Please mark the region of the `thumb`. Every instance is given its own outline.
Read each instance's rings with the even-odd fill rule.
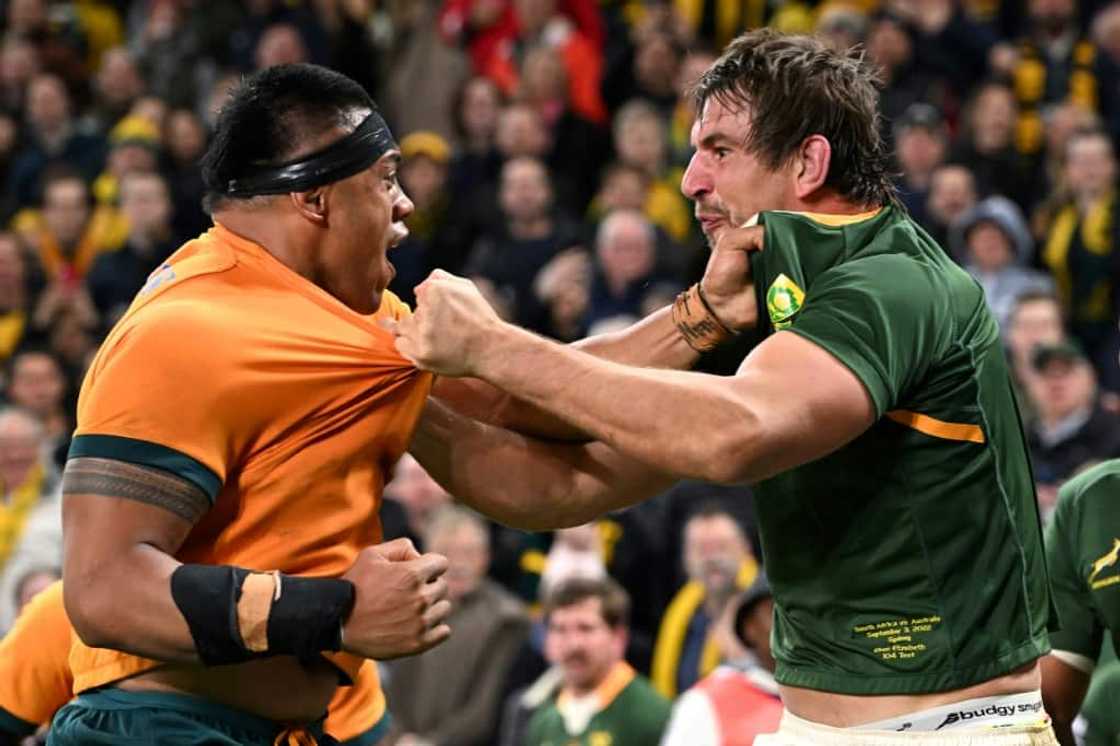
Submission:
[[[390,332],[394,337],[400,335],[400,323],[396,318],[390,317],[384,317],[377,322],[380,327]]]

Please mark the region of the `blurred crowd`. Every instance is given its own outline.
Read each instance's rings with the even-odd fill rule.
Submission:
[[[680,187],[694,114],[688,87],[739,31],[760,26],[820,34],[839,49],[859,44],[882,75],[882,133],[894,148],[900,202],[983,287],[1003,333],[1031,446],[1040,503],[1048,516],[1061,483],[1088,464],[1120,455],[1120,333],[1117,328],[1120,257],[1116,148],[1120,131],[1120,3],[1098,0],[100,0],[5,0],[0,17],[0,597],[0,632],[24,602],[59,574],[59,482],[82,376],[101,339],[168,254],[209,227],[197,163],[226,92],[247,71],[294,61],[326,64],[358,80],[377,99],[401,146],[403,186],[415,204],[408,239],[389,256],[398,271],[391,289],[411,303],[413,287],[437,266],[473,278],[504,317],[563,342],[619,328],[664,305],[701,275],[708,250]],[[748,658],[763,669],[774,664],[749,612],[767,595],[758,567],[749,489],[686,483],[640,507],[556,534],[524,534],[465,513],[407,457],[386,492],[385,531],[450,556],[456,635],[434,653],[391,665],[385,672],[400,744],[531,743],[548,721],[533,714],[565,677],[602,677],[626,664],[653,682],[637,696],[651,733],[665,729],[669,702],[718,666]],[[548,589],[562,587],[573,610],[590,597],[598,638],[545,603],[552,624],[541,621]],[[729,374],[738,360],[733,353],[703,361],[706,369]]]

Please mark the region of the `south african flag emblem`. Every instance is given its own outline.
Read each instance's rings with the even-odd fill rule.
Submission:
[[[800,287],[784,274],[779,274],[772,284],[767,292],[767,310],[774,328],[780,330],[789,327],[792,323],[792,318],[802,307],[804,300],[804,292]]]

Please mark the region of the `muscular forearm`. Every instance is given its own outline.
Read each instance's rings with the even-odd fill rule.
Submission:
[[[631,505],[664,489],[673,482],[669,476],[622,456],[601,443],[567,444],[544,442],[467,418],[430,399],[409,450],[435,480],[462,502],[501,523],[525,530],[544,530],[579,525],[615,509]]]
[[[197,663],[199,659],[190,630],[171,595],[170,576],[181,563],[154,547],[146,544],[135,544],[115,558],[81,568],[68,560],[65,569],[64,595],[68,614],[82,640],[90,646],[110,648],[162,661],[186,663]],[[89,537],[88,541],[97,541],[96,537]]]
[[[550,412],[581,431],[627,455],[675,475],[721,482],[735,481],[744,477],[743,463],[751,459],[751,446],[761,429],[753,410],[727,379],[704,374],[633,367],[585,355],[507,325],[480,365],[479,376],[493,385]]]
[[[580,441],[589,439],[586,432],[532,404],[516,398],[486,382],[475,379],[457,379],[439,378],[432,393],[459,412],[477,420],[528,435],[559,440]],[[572,347],[601,359],[641,367],[685,370],[692,367],[700,355],[688,345],[673,323],[670,308],[665,307],[625,330],[591,337],[572,343]]]

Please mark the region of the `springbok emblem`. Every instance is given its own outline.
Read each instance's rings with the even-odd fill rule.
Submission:
[[[1099,574],[1107,568],[1117,565],[1120,560],[1120,538],[1114,538],[1112,549],[1107,553],[1095,561],[1092,566],[1092,572],[1088,578],[1089,587],[1094,587],[1094,582]]]

